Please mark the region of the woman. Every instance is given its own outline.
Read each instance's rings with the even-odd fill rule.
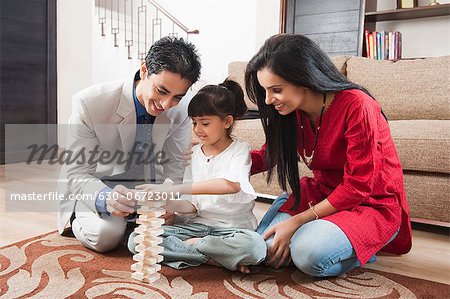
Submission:
[[[281,196],[274,203],[262,221],[258,230],[266,240],[269,249],[266,263],[277,268],[292,261],[303,272],[313,276],[335,276],[348,272],[354,268],[376,260],[375,254],[382,249],[388,252],[399,254],[407,253],[411,247],[411,230],[408,206],[405,197],[401,165],[392,140],[387,122],[379,105],[364,88],[349,81],[340,74],[326,54],[312,41],[301,35],[280,34],[270,37],[248,64],[245,75],[246,89],[250,99],[258,105],[267,141],[261,150],[252,152],[252,174],[269,170],[267,181],[271,179],[273,168],[277,166],[278,180],[282,189],[287,190],[287,182],[293,192],[289,197]],[[303,177],[299,180],[298,157],[302,159],[314,174],[313,178]]]

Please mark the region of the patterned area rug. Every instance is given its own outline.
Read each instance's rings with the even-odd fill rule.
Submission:
[[[184,299],[191,298],[324,298],[441,298],[450,294],[450,285],[442,284],[394,274],[364,269],[359,269],[337,278],[329,279],[314,279],[309,277],[292,267],[276,271],[266,267],[255,267],[256,273],[245,275],[211,266],[204,266],[177,271],[164,266],[161,271],[162,279],[151,285],[144,284],[130,278],[132,259],[124,246],[106,254],[99,254],[81,246],[76,239],[59,236],[56,232],[47,234],[13,244],[0,249],[0,298],[27,298],[31,297],[48,298],[176,298]]]

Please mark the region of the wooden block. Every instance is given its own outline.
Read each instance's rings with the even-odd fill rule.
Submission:
[[[139,200],[138,203],[139,205],[144,206],[145,206],[153,208],[158,208],[163,206],[167,203],[166,202],[165,200]]]
[[[137,213],[146,215],[150,217],[159,217],[164,214],[166,213],[165,209],[161,208],[154,208],[146,206],[141,206],[137,209]]]
[[[163,261],[163,255],[149,256],[142,253],[138,253],[133,256],[133,260],[148,265],[153,265],[159,263]]]
[[[134,230],[136,233],[151,237],[156,237],[164,233],[164,230],[161,228],[154,228],[148,227],[144,225],[139,225],[139,226],[134,229]]]
[[[162,243],[163,239],[160,237],[155,237],[151,236],[146,238],[146,236],[140,234],[135,237],[134,238],[134,242],[139,244],[143,244],[147,246],[156,246]]]
[[[165,220],[161,218],[157,218],[151,217],[152,218],[146,217],[142,217],[146,219],[146,220],[140,218],[144,215],[140,215],[138,219],[136,219],[136,223],[153,227],[159,227],[164,224]]]
[[[157,246],[149,247],[142,245],[144,244],[140,244],[135,247],[135,250],[140,253],[148,254],[152,256],[157,255],[163,252],[163,247],[161,246]]]
[[[139,280],[143,282],[150,283],[152,283],[160,279],[161,275],[158,273],[157,273],[146,275],[142,273],[138,272],[135,272],[131,274],[131,277],[134,279]]]
[[[139,263],[132,264],[131,266],[131,270],[135,271],[139,271],[144,273],[147,274],[152,274],[157,272],[161,270],[161,266],[160,264],[148,265],[144,264],[137,262]]]

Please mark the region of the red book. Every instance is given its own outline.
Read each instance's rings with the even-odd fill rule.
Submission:
[[[369,40],[369,31],[367,30],[365,30],[365,39],[366,53],[366,57],[368,57],[369,59],[370,55]]]
[[[385,36],[385,48],[384,55],[383,59],[386,60],[390,59],[389,58],[389,33],[386,33]]]

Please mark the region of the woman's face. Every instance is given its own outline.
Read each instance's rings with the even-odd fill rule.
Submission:
[[[305,99],[306,88],[300,87],[297,86],[288,82],[281,77],[273,73],[270,69],[266,67],[257,72],[257,76],[259,83],[265,90],[266,95],[265,102],[268,105],[273,105],[280,115],[286,115],[298,109],[301,109]]]

